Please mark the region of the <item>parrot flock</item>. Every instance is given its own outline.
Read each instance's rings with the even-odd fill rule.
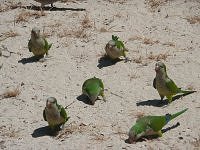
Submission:
[[[137,142],[138,140],[150,135],[162,136],[162,129],[168,122],[187,111],[189,109],[187,108],[173,114],[168,114],[161,116],[144,116],[137,119],[135,124],[131,128],[128,134],[128,139],[129,143]],[[159,60],[155,66],[156,77],[153,81],[153,87],[157,90],[159,95],[162,101],[166,97],[169,105],[173,100],[173,96],[180,94],[188,94],[196,92],[196,91],[183,90],[176,85],[173,80],[168,77],[165,64]],[[58,130],[62,127],[63,129],[65,124],[69,119],[69,118],[65,109],[63,106],[58,104],[57,100],[53,97],[49,97],[46,101],[46,106],[43,112],[43,116],[44,120],[48,122],[48,125],[52,131]],[[52,42],[50,45],[47,41],[40,33],[40,29],[34,27],[31,32],[31,37],[28,43],[28,48],[30,52],[32,52],[35,57],[42,58],[46,55],[48,55],[48,52],[52,46]],[[104,82],[99,78],[93,77],[88,79],[83,82],[82,89],[82,94],[87,96],[93,106],[100,95],[105,102],[106,100],[104,93]],[[116,36],[112,34],[112,39],[107,43],[105,47],[105,51],[108,57],[112,60],[119,59],[117,58],[123,57],[127,59],[126,53],[128,51],[123,42]],[[53,3],[58,0],[34,0],[40,2],[42,7],[47,4],[51,4],[53,8]]]

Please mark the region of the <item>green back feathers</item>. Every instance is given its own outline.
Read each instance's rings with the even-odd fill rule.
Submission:
[[[174,81],[169,78],[167,79],[165,84],[169,91],[174,94],[181,92],[181,89],[177,87],[177,86],[174,82]]]
[[[163,116],[148,116],[150,121],[150,126],[154,131],[158,131],[160,130],[170,121],[183,113],[188,110],[188,109],[188,108],[181,111],[171,115],[172,114],[167,114]]]
[[[119,37],[112,35],[112,40],[116,43],[114,44],[118,47],[117,48],[121,49],[125,49],[125,47],[122,41],[119,40]]]
[[[104,86],[102,80],[98,78],[94,77],[94,78],[87,79],[84,83],[82,87],[82,89],[83,93],[88,92],[86,93],[90,95],[94,95],[98,94],[98,96],[103,88],[104,90]]]
[[[135,134],[139,134],[143,132],[144,132],[149,129],[153,129],[153,131],[157,131],[156,132],[161,130],[167,123],[178,116],[182,114],[189,109],[187,108],[181,111],[171,115],[172,114],[167,114],[163,116],[145,116],[141,118],[139,118],[136,122],[136,123],[131,129]]]

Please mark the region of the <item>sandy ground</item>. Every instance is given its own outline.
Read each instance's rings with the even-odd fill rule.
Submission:
[[[0,149],[38,149],[66,149],[71,150],[116,149],[172,149],[176,150],[191,149],[200,149],[200,104],[199,100],[200,80],[200,2],[196,0],[145,0],[101,0],[97,1],[91,0],[71,0],[67,2],[58,2],[54,3],[55,8],[50,11],[45,10],[43,16],[32,4],[40,7],[40,4],[32,0],[28,1],[24,0],[12,2],[1,0],[0,7],[0,43],[2,54],[0,62],[4,64],[0,71],[0,92],[1,96],[0,105]],[[143,113],[147,115],[160,115],[176,112],[185,108],[190,108],[187,112],[167,124],[164,128],[173,127],[178,121],[181,125],[168,131],[161,138],[129,144],[125,143],[128,131],[135,122],[138,114]],[[156,90],[151,86],[155,76],[154,65],[160,58],[167,66],[168,75],[176,82],[178,86],[197,90],[197,92],[179,99],[168,105],[164,103],[158,106],[160,98]],[[70,119],[66,124],[65,129],[56,137],[49,136],[46,132],[47,123],[43,119],[42,114],[46,100],[50,95],[58,98],[58,103],[64,106],[71,104],[67,109]],[[31,29],[35,26],[39,27],[49,42],[53,44],[49,52],[50,56],[45,62],[33,62],[30,58],[34,55],[28,51],[27,46]],[[81,87],[84,81],[94,76],[101,78],[105,85],[107,102],[97,101],[94,106],[79,98],[81,94]],[[126,63],[122,60],[116,64],[100,59],[105,53],[104,47],[113,35],[117,35],[124,41],[129,50],[128,56],[132,61]]]

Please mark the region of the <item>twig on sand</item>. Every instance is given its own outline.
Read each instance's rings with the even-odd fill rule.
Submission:
[[[66,106],[65,109],[66,109],[74,103],[77,101],[73,101],[73,102]]]

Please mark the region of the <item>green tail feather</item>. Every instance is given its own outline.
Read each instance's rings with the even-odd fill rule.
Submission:
[[[188,94],[190,94],[198,91],[193,91],[181,90],[181,94],[182,93],[187,95]]]
[[[183,110],[174,114],[173,113],[170,117],[170,121],[171,120],[182,114],[189,109],[187,108]]]

